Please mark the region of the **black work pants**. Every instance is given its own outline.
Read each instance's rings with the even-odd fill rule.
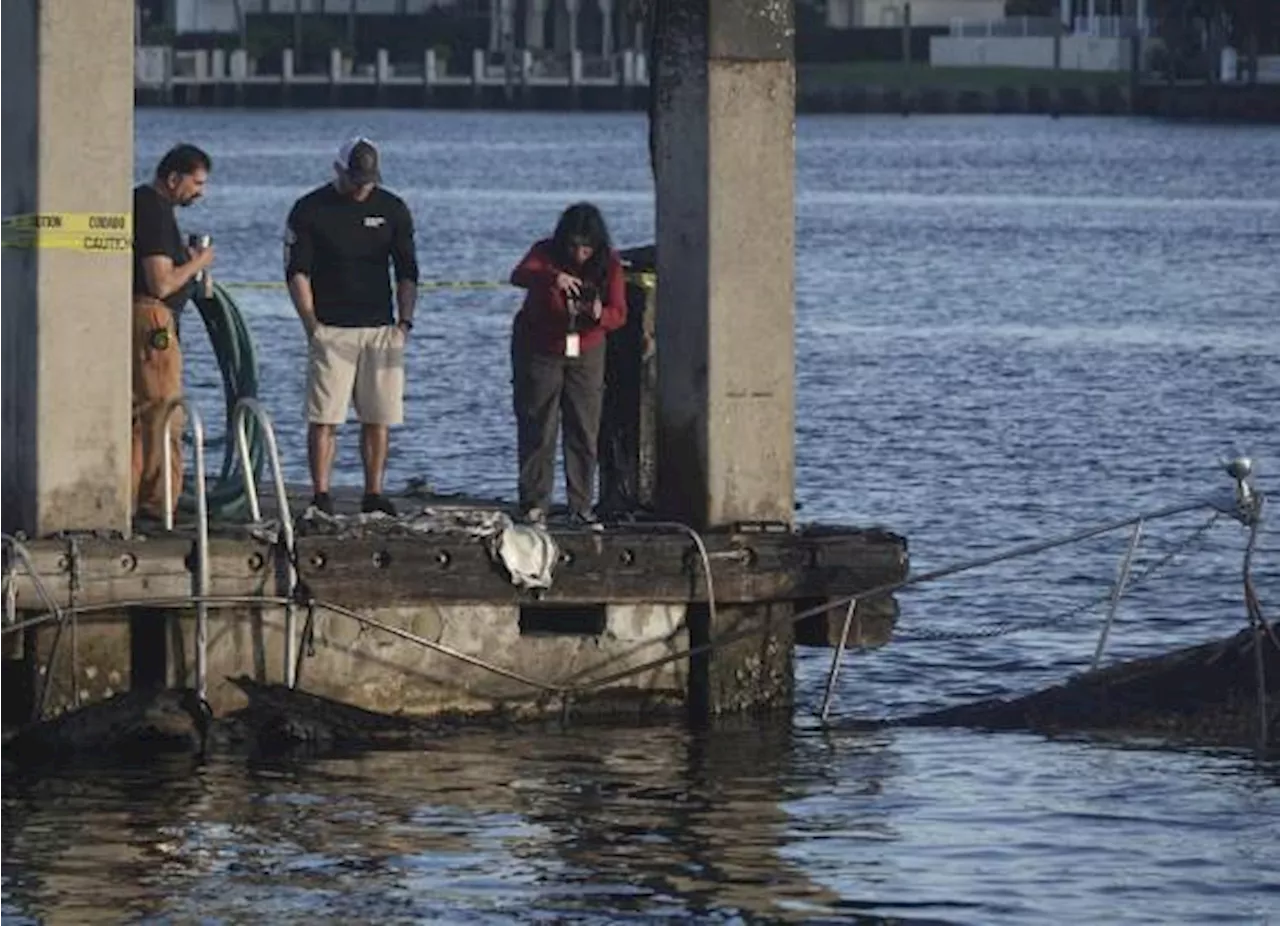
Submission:
[[[513,401],[516,418],[519,466],[518,488],[522,511],[536,507],[548,512],[553,489],[557,439],[563,417],[566,486],[570,512],[586,514],[591,508],[597,461],[597,444],[602,406],[606,350],[604,343],[590,349],[575,358],[537,353],[524,345],[518,337],[512,341]]]

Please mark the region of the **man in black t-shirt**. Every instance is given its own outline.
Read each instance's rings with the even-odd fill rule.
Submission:
[[[213,249],[187,249],[175,218],[174,207],[191,205],[202,196],[211,168],[211,158],[197,147],[185,144],[172,148],[161,160],[152,181],[133,189],[133,305],[132,312],[133,374],[132,492],[134,513],[157,519],[164,518],[164,478],[169,478],[175,505],[182,485],[181,432],[184,421],[180,411],[174,415],[167,438],[172,452],[170,473],[163,473],[164,417],[170,402],[182,395],[182,356],[178,342],[176,316],[192,294],[195,277],[213,263]]]
[[[336,451],[336,428],[345,421],[352,400],[362,426],[361,451],[364,468],[362,511],[395,515],[395,507],[382,491],[389,441],[389,426],[403,423],[404,352],[416,305],[418,272],[412,216],[403,200],[377,185],[381,182],[378,149],[366,138],[354,138],[341,146],[335,165],[336,179],[298,199],[289,214],[285,240],[285,272],[289,290],[309,341],[307,398],[308,452],[314,491],[313,507],[331,515],[330,476]],[[393,303],[388,264],[393,268],[396,283]]]

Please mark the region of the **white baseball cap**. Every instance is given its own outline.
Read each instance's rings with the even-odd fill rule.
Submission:
[[[375,145],[367,137],[357,136],[346,140],[339,149],[336,165],[352,183],[359,185],[381,182],[379,153]]]

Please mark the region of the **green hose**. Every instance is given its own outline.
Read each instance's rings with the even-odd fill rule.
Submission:
[[[224,287],[215,282],[212,298],[197,296],[194,300],[209,336],[223,381],[225,404],[225,421],[222,462],[217,477],[207,483],[208,514],[211,521],[244,520],[248,514],[247,498],[233,428],[233,414],[238,402],[245,398],[257,398],[259,381],[256,354],[251,336],[235,301]],[[262,429],[252,415],[247,421],[251,465],[256,485],[266,453]],[[180,509],[188,513],[195,510],[194,467],[187,465],[183,494],[179,502]]]

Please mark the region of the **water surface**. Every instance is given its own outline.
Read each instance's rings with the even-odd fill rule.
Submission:
[[[4,776],[3,911],[13,922],[618,922],[652,920],[963,923],[1263,923],[1280,919],[1280,792],[1276,767],[1239,754],[950,731],[855,731],[849,722],[1051,684],[1088,665],[1100,611],[1061,616],[1107,590],[1126,538],[1118,537],[961,577],[904,595],[901,631],[918,639],[848,660],[829,730],[813,720],[830,654],[801,652],[796,714],[693,733],[677,723],[627,731],[576,727],[460,734],[427,751],[270,764],[223,757],[198,768],[98,769],[38,783]],[[1280,485],[1280,135],[1272,129],[1103,119],[802,117],[797,142],[797,498],[808,519],[885,525],[909,536],[915,569],[925,569],[1220,489],[1219,455],[1242,450],[1259,459],[1263,487]],[[416,213],[424,277],[500,280],[569,201],[596,200],[622,245],[652,241],[652,199],[643,120],[633,115],[334,112],[249,113],[141,110],[137,115],[138,178],[180,137],[206,145],[216,158],[209,200],[180,218],[215,237],[223,280],[278,281],[283,220],[292,199],[324,180],[339,140],[358,129],[383,142],[386,179]],[[390,485],[422,474],[440,491],[515,492],[505,337],[518,295],[496,289],[428,293],[412,338],[408,424],[395,436]],[[1218,524],[1199,545],[1125,598],[1109,652],[1115,658],[1153,653],[1242,627],[1239,525]],[[264,399],[277,419],[290,480],[304,480],[302,332],[281,290],[239,291],[260,352]],[[216,368],[188,319],[189,387],[209,410],[218,408]],[[1203,519],[1194,515],[1151,527],[1138,569],[1177,546]],[[1275,527],[1263,534],[1257,582],[1269,615],[1280,599]],[[340,480],[358,484],[358,459],[350,432],[340,451]],[[992,639],[929,640],[1000,624],[1027,629]]]

